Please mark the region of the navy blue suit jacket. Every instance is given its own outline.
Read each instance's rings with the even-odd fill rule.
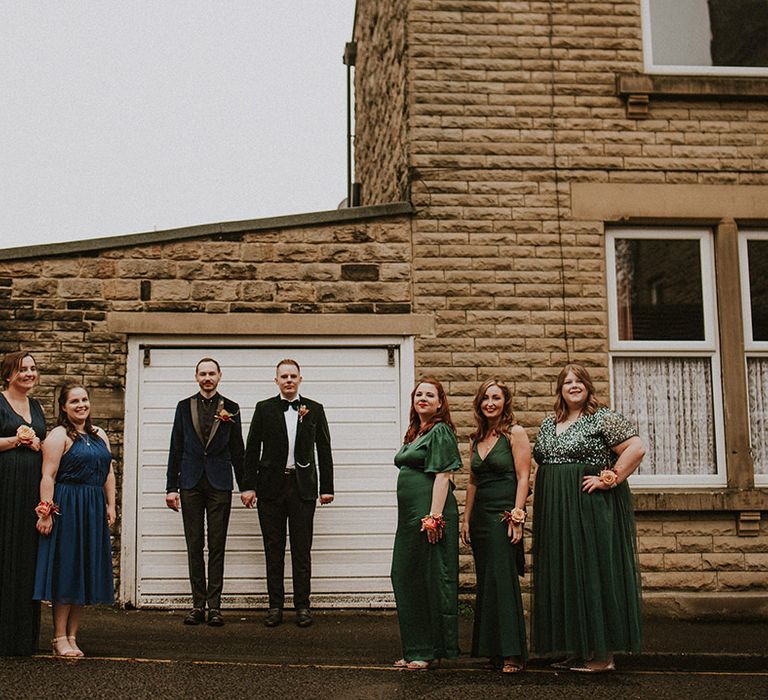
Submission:
[[[200,431],[200,423],[197,417],[197,394],[179,402],[176,409],[170,444],[167,473],[166,493],[195,487],[204,473],[212,487],[219,490],[233,490],[232,470],[242,491],[244,447],[240,411],[238,404],[220,395],[217,414],[222,407],[232,416],[231,420],[214,420],[209,436],[203,436]]]

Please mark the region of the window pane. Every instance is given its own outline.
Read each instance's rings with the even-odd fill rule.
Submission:
[[[768,2],[764,0],[649,0],[653,57],[654,65],[681,66],[706,66],[763,67],[768,66],[768,43],[765,38],[768,33]]]
[[[619,340],[705,340],[700,248],[698,239],[673,240],[667,239],[615,239],[616,273]]]
[[[647,453],[637,473],[647,475],[713,475],[717,473],[716,462],[711,370],[710,358],[617,357],[613,360],[615,409],[635,424],[646,446]]]
[[[768,341],[768,240],[749,240],[747,244],[748,258],[750,299],[752,330],[752,338],[756,341]]]
[[[768,357],[751,357],[747,361],[750,423],[751,433],[751,447],[755,468],[755,474],[768,475]]]

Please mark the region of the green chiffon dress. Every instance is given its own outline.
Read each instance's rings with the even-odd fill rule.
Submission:
[[[428,543],[426,532],[421,532],[421,519],[430,512],[435,474],[461,468],[461,460],[455,435],[445,423],[437,423],[433,428],[410,444],[405,444],[395,456],[395,464],[399,469],[397,487],[398,523],[394,545],[391,576],[398,614],[403,657],[406,661],[454,658],[459,655],[458,640],[458,511],[452,485],[449,490],[443,511],[446,522],[443,538],[435,544]]]
[[[560,435],[556,434],[554,417],[543,420],[534,449],[534,457],[539,466],[534,489],[532,651],[540,656],[569,655],[600,659],[613,652],[639,652],[641,645],[641,600],[634,517],[630,490],[626,480],[615,489],[594,491],[591,495],[581,490],[583,475],[594,475],[615,464],[617,457],[611,448],[637,434],[635,428],[622,416],[605,407],[593,414],[581,417]]]
[[[469,523],[471,544],[475,563],[477,587],[472,646],[472,655],[500,659],[517,656],[527,660],[525,622],[518,573],[522,568],[523,553],[522,542],[512,545],[507,535],[508,525],[501,520],[502,512],[514,509],[517,489],[517,478],[509,440],[501,436],[485,457],[481,459],[475,446],[471,459],[471,467],[477,487]]]

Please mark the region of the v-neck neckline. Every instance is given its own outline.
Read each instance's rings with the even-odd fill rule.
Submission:
[[[490,448],[484,458],[480,453],[479,444],[475,444],[475,450],[477,454],[481,461],[481,462],[485,462],[490,455],[496,447],[500,440],[502,436],[498,435],[496,440]]]
[[[32,404],[28,396],[27,398],[30,418],[28,419],[17,411],[5,395],[5,392],[0,392],[0,394],[5,402],[13,413],[17,416],[26,424],[31,426],[33,420],[32,409]]]

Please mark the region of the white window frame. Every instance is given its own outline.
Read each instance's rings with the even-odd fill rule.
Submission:
[[[711,230],[703,228],[606,228],[606,270],[609,338],[609,368],[611,380],[611,401],[614,406],[616,402],[613,360],[622,357],[679,357],[683,358],[710,357],[716,470],[714,474],[698,475],[643,475],[636,473],[631,477],[632,488],[706,488],[727,486],[725,451],[725,442],[720,353],[719,349],[714,257],[714,238]],[[704,341],[628,341],[619,339],[618,310],[615,243],[616,239],[637,239],[698,240],[700,252],[704,322]]]
[[[644,69],[647,74],[686,75],[725,76],[747,77],[758,76],[768,76],[768,67],[732,66],[680,65],[656,64],[653,55],[653,42],[650,0],[641,0],[641,20],[644,62]]]
[[[768,341],[756,341],[753,337],[751,315],[751,296],[748,261],[748,240],[759,240],[768,241],[768,230],[756,230],[739,231],[739,256],[741,285],[743,325],[744,329],[745,366],[749,357],[768,357]],[[755,486],[768,486],[768,474],[754,474]],[[750,445],[752,441],[751,430],[751,418],[750,421]],[[748,383],[748,375],[745,368],[745,375]]]

